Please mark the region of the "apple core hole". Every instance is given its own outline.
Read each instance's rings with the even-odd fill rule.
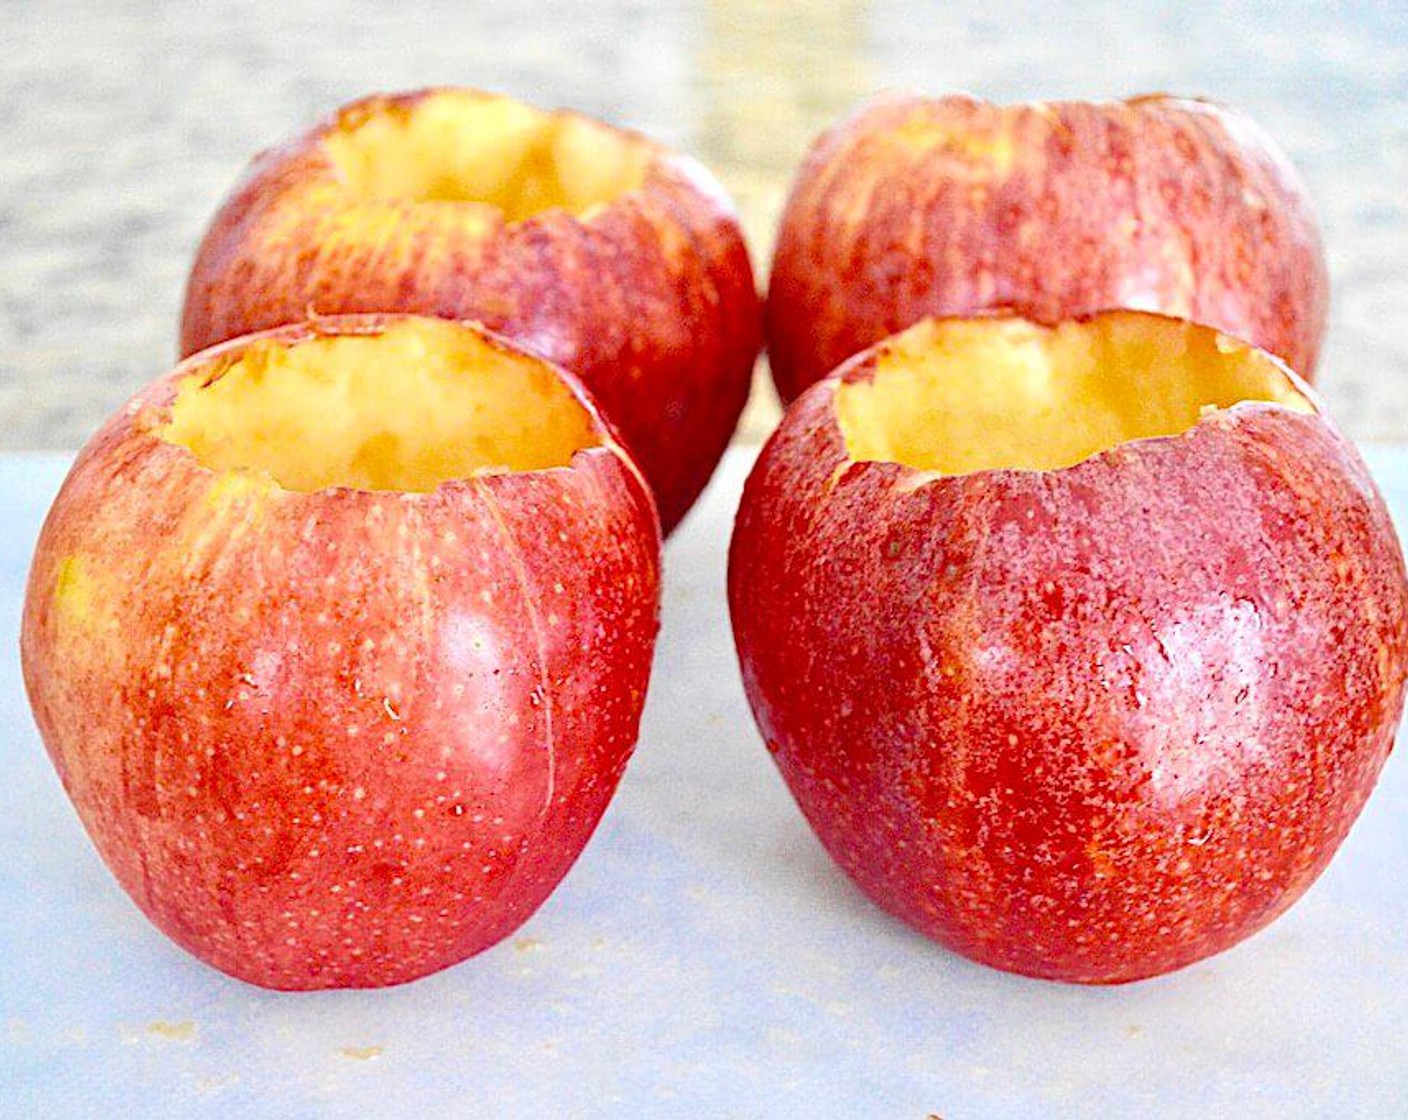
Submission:
[[[160,434],[167,442],[189,449],[204,467],[219,472],[244,470],[265,473],[284,489],[308,492],[334,487],[405,492],[430,492],[445,482],[494,471],[533,471],[570,465],[574,452],[602,443],[594,418],[555,369],[544,362],[502,348],[465,325],[430,319],[407,319],[374,334],[322,335],[295,342],[261,338],[218,369],[200,368],[181,385]]]
[[[586,117],[540,110],[506,98],[464,90],[439,90],[413,102],[380,101],[347,116],[324,137],[324,148],[346,187],[363,199],[431,203],[476,203],[498,210],[506,223],[518,222],[545,210],[559,209],[580,217],[642,185],[652,152],[646,141]]]
[[[1259,400],[1307,414],[1316,410],[1279,364],[1267,354],[1209,328],[1174,319],[1134,312],[1110,312],[1050,327],[1007,317],[923,321],[881,345],[872,370],[842,381],[835,389],[835,416],[851,460],[896,462],[922,472],[952,475],[999,469],[1056,470],[1133,440],[1178,435],[1196,426],[1209,412]]]

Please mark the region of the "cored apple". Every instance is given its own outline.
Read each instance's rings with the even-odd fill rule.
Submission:
[[[567,871],[602,815],[634,746],[657,628],[659,536],[652,500],[640,474],[588,397],[564,372],[480,329],[433,318],[336,317],[233,342],[192,358],[139,394],[82,451],[54,504],[35,550],[22,627],[22,666],[36,721],[64,785],[101,856],[147,917],[183,947],[215,967],[254,984],[286,989],[391,985],[434,972],[485,949],[525,922]]]
[[[764,738],[796,800],[832,857],[877,904],[973,960],[1036,977],[1095,983],[1129,981],[1173,970],[1236,944],[1288,908],[1325,867],[1365,802],[1395,739],[1408,663],[1408,587],[1395,530],[1363,463],[1304,383],[1272,357],[1208,328],[1152,314],[1116,312],[1048,327],[1010,316],[924,321],[853,360],[794,402],[748,479],[731,545],[729,587],[733,626],[748,696]]]
[[[1308,380],[1313,378],[1326,323],[1330,284],[1309,192],[1270,136],[1243,114],[1208,102],[1158,95],[1107,103],[1066,102],[996,105],[964,96],[889,95],[870,103],[817,139],[796,179],[781,222],[768,299],[768,345],[774,379],[786,401],[855,353],[927,316],[961,316],[1003,308],[1048,324],[1115,307],[1142,309],[1202,321],[1278,355]]]
[[[579,375],[619,429],[655,491],[666,531],[677,523],[706,484],[738,422],[761,339],[761,311],[747,251],[731,202],[707,170],[641,136],[568,111],[541,111],[506,97],[456,87],[360,100],[284,146],[260,156],[212,222],[189,276],[181,333],[182,353],[318,313],[407,312],[480,321]]]

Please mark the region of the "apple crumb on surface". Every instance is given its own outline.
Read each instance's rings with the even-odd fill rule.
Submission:
[[[352,1060],[365,1062],[374,1060],[380,1057],[384,1051],[384,1047],[380,1045],[370,1045],[362,1047],[355,1047],[351,1046],[341,1047],[337,1050],[339,1056]]]

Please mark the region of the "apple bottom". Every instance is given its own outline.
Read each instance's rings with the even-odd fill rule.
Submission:
[[[619,775],[605,775],[594,792],[575,791],[576,804],[568,820],[561,811],[527,824],[452,803],[443,810],[447,816],[463,815],[471,823],[441,836],[424,834],[448,831],[436,822],[419,834],[385,828],[349,827],[318,841],[333,850],[326,860],[317,848],[289,845],[282,854],[261,845],[231,829],[228,837],[237,843],[222,857],[193,860],[137,858],[136,869],[120,858],[108,861],[123,887],[156,926],[194,956],[237,979],[275,990],[388,987],[415,980],[462,962],[486,950],[521,927],[551,894],[588,842],[614,790]],[[153,831],[137,842],[150,851],[180,850],[181,842]],[[323,862],[325,869],[299,871],[311,861]],[[232,885],[224,892],[219,885],[222,876]]]
[[[1299,817],[1297,784],[1270,768],[1181,814],[1132,813],[1116,783],[1080,773],[1066,790],[1058,789],[1033,756],[1063,753],[1048,740],[1035,742],[1031,725],[1007,722],[997,713],[973,711],[961,732],[966,751],[992,758],[989,764],[970,764],[961,784],[941,793],[944,778],[917,760],[884,768],[869,781],[810,770],[782,747],[776,756],[790,791],[828,853],[875,905],[917,931],[977,963],[1034,978],[1085,984],[1121,984],[1168,973],[1228,949],[1270,924],[1300,898],[1328,864],[1363,806],[1393,742],[1387,732],[1364,744],[1365,760],[1337,804],[1320,810],[1320,820],[1288,838]],[[910,760],[931,752],[932,736],[895,753]],[[1076,750],[1090,750],[1089,739],[1078,726],[1064,729]],[[1034,747],[1017,757],[1011,742],[1021,736]],[[1261,797],[1263,807],[1247,811],[1241,804]],[[1064,807],[1053,812],[1032,808],[1043,804]]]

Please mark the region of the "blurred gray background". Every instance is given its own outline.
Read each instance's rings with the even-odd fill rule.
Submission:
[[[1334,289],[1330,337],[1319,386],[1344,428],[1359,439],[1408,439],[1408,4],[1164,4],[1143,0],[1080,7],[995,0],[979,5],[872,2],[743,4],[724,0],[625,4],[507,1],[400,4],[136,2],[132,0],[0,1],[0,424],[0,448],[75,448],[132,390],[171,366],[185,271],[205,224],[253,152],[305,127],[338,104],[372,90],[455,82],[501,89],[538,103],[569,105],[645,131],[702,157],[733,192],[744,215],[761,281],[787,180],[813,134],[878,87],[965,90],[998,99],[1119,96],[1156,89],[1208,95],[1246,109],[1276,135],[1309,180],[1325,227]],[[758,438],[775,416],[770,392],[758,391],[742,438]]]

